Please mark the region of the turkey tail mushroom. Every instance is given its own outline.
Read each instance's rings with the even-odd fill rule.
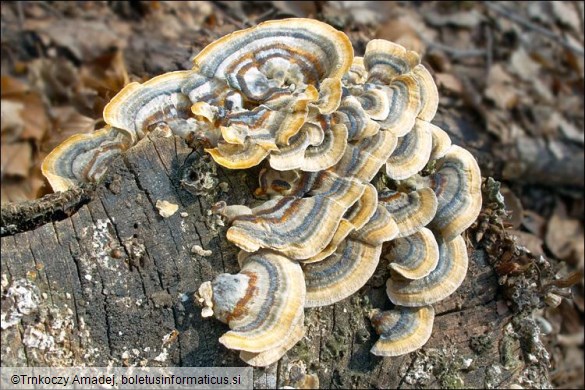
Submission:
[[[453,293],[465,278],[468,260],[463,233],[477,217],[481,206],[481,175],[474,157],[461,147],[452,145],[447,133],[432,123],[439,104],[438,90],[430,72],[421,64],[420,55],[392,42],[376,39],[367,44],[364,56],[355,58],[349,36],[324,23],[310,19],[286,19],[265,22],[227,35],[208,45],[194,57],[192,70],[170,72],[140,84],[131,82],[106,105],[103,116],[107,126],[93,133],[72,136],[48,155],[41,168],[56,192],[101,179],[111,161],[158,127],[188,140],[192,147],[203,147],[216,163],[228,169],[243,169],[264,164],[259,175],[259,188],[253,193],[264,201],[255,207],[217,202],[211,210],[228,220],[227,239],[241,249],[238,258],[241,270],[237,275],[222,274],[200,286],[198,296],[204,317],[214,316],[232,329],[218,340],[228,348],[238,350],[244,363],[264,367],[278,360],[304,336],[303,308],[329,305],[355,294],[374,274],[385,244],[391,275],[386,285],[387,296],[397,306],[391,311],[374,311],[370,318],[380,337],[371,351],[379,356],[395,356],[418,350],[430,337],[434,316],[432,305]]]

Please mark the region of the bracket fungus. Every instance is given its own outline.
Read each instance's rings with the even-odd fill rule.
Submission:
[[[43,172],[55,190],[65,190],[85,182],[97,182],[107,169],[107,163],[159,126],[175,134],[198,142],[219,165],[235,170],[263,164],[255,194],[268,200],[256,208],[218,203],[213,209],[228,220],[227,238],[242,250],[238,258],[241,269],[237,275],[220,274],[211,282],[204,282],[197,295],[205,316],[214,316],[232,329],[218,340],[228,348],[240,351],[240,358],[252,366],[264,366],[275,362],[304,336],[304,308],[333,304],[357,292],[374,273],[382,255],[390,264],[391,276],[387,283],[387,294],[394,307],[391,311],[374,310],[371,321],[380,338],[371,351],[378,356],[397,356],[421,348],[430,337],[434,316],[433,304],[452,294],[465,278],[468,258],[463,233],[476,219],[481,205],[480,170],[471,153],[451,143],[448,134],[432,123],[439,102],[437,88],[429,71],[421,64],[419,55],[391,42],[377,39],[368,42],[363,57],[355,57],[348,36],[324,23],[306,18],[269,21],[228,35],[208,45],[194,58],[192,70],[171,72],[141,84],[131,82],[104,108],[105,127],[89,135],[74,135],[53,151],[43,163]],[[387,176],[374,185],[370,182],[379,174]]]

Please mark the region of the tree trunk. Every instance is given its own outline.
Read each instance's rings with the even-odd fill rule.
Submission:
[[[112,164],[104,181],[94,189],[64,193],[23,205],[3,209],[2,266],[2,366],[132,365],[167,366],[242,366],[237,353],[224,348],[217,340],[228,328],[216,320],[202,318],[192,296],[200,284],[223,272],[237,273],[236,247],[225,239],[225,228],[210,212],[211,204],[224,199],[228,204],[251,203],[257,169],[247,172],[218,169],[216,179],[229,185],[227,193],[213,186],[207,194],[193,196],[181,183],[181,179],[193,177],[192,163],[202,164],[200,155],[188,148],[180,138],[146,138]],[[307,333],[304,339],[277,363],[265,369],[254,369],[255,386],[259,388],[287,385],[292,361],[304,361],[308,372],[318,374],[321,387],[398,388],[407,387],[484,387],[507,386],[517,379],[518,369],[528,365],[508,355],[519,355],[520,335],[507,327],[514,315],[498,294],[498,279],[483,250],[469,248],[470,266],[466,280],[455,294],[435,306],[436,316],[432,337],[421,351],[395,358],[380,358],[368,353],[377,338],[367,318],[368,309],[391,307],[383,289],[388,273],[384,260],[369,283],[352,297],[331,306],[306,310]],[[162,200],[179,205],[178,212],[164,219],[155,205]],[[192,249],[194,244],[211,251],[211,255]]]

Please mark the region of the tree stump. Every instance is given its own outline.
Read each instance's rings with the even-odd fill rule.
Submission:
[[[194,196],[181,182],[186,178],[197,180],[191,164],[202,164],[202,156],[188,147],[181,138],[155,138],[152,134],[115,161],[102,182],[93,189],[59,194],[23,205],[3,209],[2,266],[2,366],[122,366],[135,364],[153,366],[243,366],[236,351],[227,350],[217,340],[228,328],[214,319],[203,319],[193,297],[200,284],[223,272],[237,273],[237,248],[225,239],[225,228],[210,211],[213,202],[224,200],[229,204],[252,204],[258,170],[232,171],[218,167],[210,193]],[[302,360],[308,372],[317,374],[322,388],[497,387],[512,384],[519,368],[523,367],[520,345],[522,338],[508,324],[515,317],[498,293],[498,279],[485,251],[469,247],[470,263],[467,279],[454,295],[435,306],[436,316],[432,337],[421,351],[394,358],[379,358],[368,352],[378,338],[366,316],[372,307],[390,308],[384,286],[389,273],[383,258],[374,276],[356,295],[331,306],[306,310],[307,336],[275,365],[254,369],[255,387],[267,388],[289,384],[292,364]],[[179,205],[178,212],[164,219],[155,205],[162,200]],[[210,255],[200,250],[192,250],[194,244],[211,251]],[[15,227],[11,218],[22,225]]]

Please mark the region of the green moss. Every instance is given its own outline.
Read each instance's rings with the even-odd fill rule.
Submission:
[[[447,371],[439,379],[439,381],[441,388],[452,389],[460,389],[465,387],[464,381],[458,374],[453,372]]]

